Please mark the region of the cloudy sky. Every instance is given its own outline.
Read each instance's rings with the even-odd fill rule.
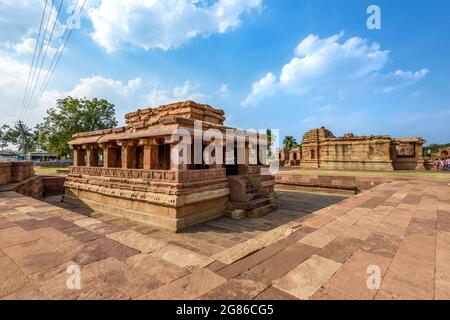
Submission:
[[[47,88],[37,81],[35,97],[23,105],[23,100],[45,0],[0,0],[0,123],[12,123],[21,117],[31,126],[42,120],[46,109],[54,106],[57,98],[68,96],[107,99],[116,105],[118,117],[121,122],[124,114],[139,108],[188,99],[210,104],[226,110],[227,124],[242,128],[280,128],[282,136],[289,134],[300,139],[303,132],[311,128],[325,126],[338,135],[348,132],[359,134],[389,134],[393,136],[422,136],[432,143],[450,143],[450,0],[395,0],[284,0],[87,0],[78,28],[74,29],[56,70]],[[53,29],[52,40],[42,46],[47,53],[41,72],[35,71],[36,78],[44,79],[73,10],[81,7],[83,0],[47,0],[47,5],[53,9],[49,19],[47,41]],[[369,16],[366,11],[370,4],[377,4],[381,9],[381,30],[368,30],[366,21]],[[38,99],[41,88],[42,98]]]

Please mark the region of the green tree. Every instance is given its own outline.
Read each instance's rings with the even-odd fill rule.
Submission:
[[[6,132],[5,141],[17,146],[18,147],[18,151],[23,153],[25,158],[27,153],[34,150],[35,145],[34,142],[34,138],[33,134],[31,130],[23,121],[20,120],[15,123],[13,127],[9,128]]]
[[[434,155],[436,155],[437,154],[439,149],[443,148],[447,148],[450,147],[450,143],[446,144],[431,144],[428,146],[423,148],[425,156],[426,155],[428,154],[428,150],[431,150],[431,154]]]
[[[9,131],[10,127],[6,125],[4,125],[0,127],[0,151],[3,153],[4,148],[8,145],[8,139],[7,132]]]
[[[298,145],[298,144],[296,140],[293,136],[286,136],[283,141],[283,145],[284,149],[289,150],[291,150],[297,147]]]
[[[272,129],[266,129],[267,145],[269,158],[270,157],[273,155],[272,148],[273,144],[273,140],[276,138],[273,134],[271,130]]]
[[[63,157],[70,155],[70,149],[68,143],[72,138],[73,133],[86,132],[111,128],[117,126],[117,121],[115,117],[115,109],[114,105],[103,99],[77,99],[70,97],[57,100],[57,107],[47,110],[47,114],[42,123],[38,124],[35,131],[38,143],[42,148],[57,156]]]

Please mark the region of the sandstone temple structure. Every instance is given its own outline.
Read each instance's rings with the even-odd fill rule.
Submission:
[[[281,166],[298,166],[302,168],[316,168],[346,170],[387,171],[400,170],[425,170],[424,161],[422,157],[423,152],[422,147],[426,141],[419,137],[409,138],[392,138],[386,135],[374,136],[356,136],[350,133],[346,134],[342,137],[335,137],[332,132],[323,127],[322,128],[310,130],[304,134],[300,147],[292,150],[278,150],[278,158]]]
[[[69,202],[81,203],[95,210],[117,215],[174,231],[226,214],[233,218],[258,217],[271,211],[276,207],[274,192],[274,178],[269,175],[261,175],[262,161],[259,157],[255,164],[250,159],[250,140],[248,135],[244,139],[244,155],[243,163],[238,162],[235,155],[231,162],[207,164],[204,160],[178,163],[170,159],[178,152],[177,147],[180,140],[174,139],[173,133],[181,128],[191,136],[195,135],[195,125],[201,124],[203,130],[213,129],[223,133],[232,128],[224,126],[224,112],[207,105],[187,101],[132,112],[125,116],[126,126],[99,131],[75,134],[69,144],[73,151],[73,164],[65,184],[64,201]],[[209,142],[202,141],[200,147],[204,150]],[[232,139],[227,136],[225,143]],[[189,157],[193,158],[194,151]]]

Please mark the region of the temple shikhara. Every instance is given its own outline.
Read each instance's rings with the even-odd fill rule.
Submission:
[[[125,116],[126,126],[99,131],[75,134],[69,144],[73,150],[73,164],[65,184],[64,201],[86,205],[94,210],[112,214],[174,231],[224,215],[237,219],[247,217],[259,217],[275,209],[274,178],[270,175],[261,175],[261,169],[266,160],[258,157],[256,161],[251,161],[250,135],[244,132],[243,149],[243,163],[237,162],[236,151],[232,161],[208,163],[203,159],[198,163],[194,161],[174,161],[174,155],[179,155],[178,147],[180,140],[174,138],[173,133],[182,130],[193,138],[195,131],[195,125],[201,124],[202,130],[214,129],[226,136],[224,144],[232,142],[238,145],[237,141],[227,141],[226,131],[233,128],[224,126],[224,111],[210,106],[188,101],[132,112]],[[204,151],[211,141],[202,141],[200,148]],[[192,143],[189,157],[194,158],[194,143]]]
[[[427,142],[420,137],[406,138],[393,138],[387,135],[371,136],[356,136],[350,133],[345,134],[343,137],[335,137],[332,132],[323,127],[308,131],[303,136],[301,147],[290,150],[280,149],[278,152],[278,159],[281,166],[298,166],[302,168],[313,168],[347,170],[382,171],[405,170],[426,170],[422,156],[423,152],[422,145]]]

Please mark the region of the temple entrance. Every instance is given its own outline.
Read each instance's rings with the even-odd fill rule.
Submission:
[[[226,170],[226,175],[229,176],[235,176],[239,175],[239,168],[237,162],[237,148],[234,148],[233,158],[226,158],[226,150],[225,147],[223,153],[225,157],[225,164],[224,166]]]
[[[136,147],[136,168],[139,169],[143,169],[144,167],[144,147],[142,146],[138,146],[140,147]]]
[[[233,165],[225,165],[226,173],[227,176],[235,176],[239,174],[238,166],[235,164],[231,164]]]
[[[163,144],[158,146],[158,154],[159,160],[158,158],[159,168],[161,170],[170,170],[170,164],[171,166],[170,159],[170,152],[171,154],[170,145],[168,144]]]

